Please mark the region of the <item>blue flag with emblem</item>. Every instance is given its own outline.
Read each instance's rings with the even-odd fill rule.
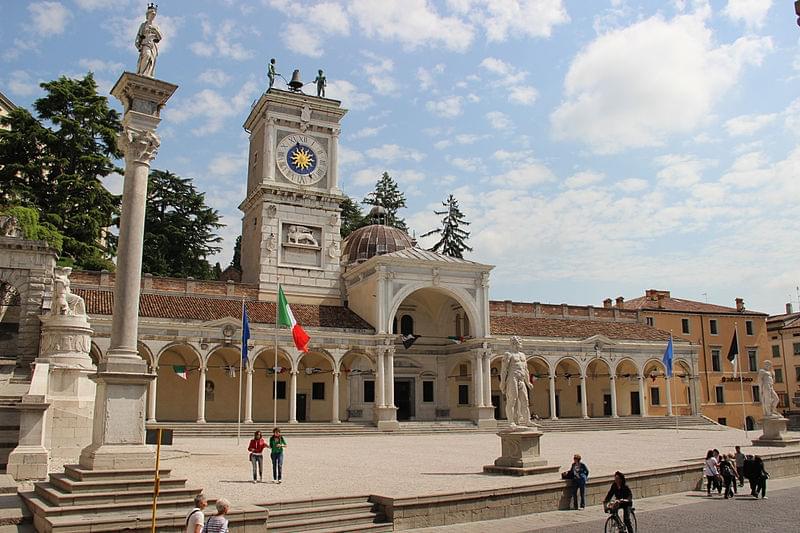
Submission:
[[[668,377],[672,377],[673,373],[673,340],[671,335],[666,349],[663,356],[662,361],[666,368],[666,373]]]
[[[243,300],[242,307],[242,360],[243,366],[246,366],[248,362],[248,343],[250,336],[250,332],[248,316],[246,306]]]

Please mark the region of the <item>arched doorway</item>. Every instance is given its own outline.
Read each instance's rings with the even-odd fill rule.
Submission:
[[[527,362],[529,377],[533,387],[532,391],[529,391],[529,405],[532,418],[549,418],[551,415],[550,411],[549,392],[549,368],[546,360],[537,356],[528,358]]]
[[[751,431],[755,430],[755,421],[753,417],[751,416],[746,416],[746,427],[747,431]]]
[[[473,381],[472,372],[473,374],[472,361],[467,357],[462,357],[449,367],[447,378],[448,387],[448,403],[450,411],[450,417],[455,420],[469,420],[471,417],[471,410],[474,398]]]
[[[298,421],[321,422],[330,422],[332,417],[333,393],[333,370],[334,366],[332,358],[328,354],[321,352],[309,352],[303,354],[298,364],[297,393],[297,407],[296,415]]]
[[[208,422],[226,422],[237,421],[239,410],[238,402],[239,396],[239,370],[241,354],[239,348],[230,346],[214,349],[209,355],[206,363],[205,402],[205,417]],[[241,413],[244,413],[244,387],[242,393]]]
[[[426,338],[441,339],[447,339],[454,337],[454,326],[457,322],[469,324],[468,330],[478,336],[483,334],[475,325],[478,321],[474,304],[456,291],[443,287],[426,287],[401,292],[389,311],[388,320],[386,324],[386,331],[397,331],[398,326],[400,333],[419,335]],[[462,326],[461,333],[465,331]]]
[[[21,304],[20,292],[10,283],[4,281],[0,281],[0,357],[8,359],[17,359],[17,342],[19,329]]]
[[[688,364],[682,360],[677,360],[675,371],[673,378],[673,407],[675,415],[688,416],[694,414],[692,392],[692,373]]]
[[[556,416],[559,418],[578,418],[582,416],[582,409],[581,405],[583,392],[581,389],[580,368],[576,360],[570,357],[560,359],[555,366],[556,404]]]
[[[666,415],[668,411],[667,390],[667,384],[664,364],[657,360],[650,360],[644,364],[644,376],[645,382],[647,414],[653,416],[662,416]]]
[[[612,396],[609,364],[603,359],[598,358],[590,361],[586,370],[586,389],[587,413],[590,418],[599,417],[612,417],[614,409],[612,405],[616,391]]]
[[[370,421],[374,419],[374,409],[376,401],[376,383],[374,365],[373,361],[363,352],[351,351],[343,355],[340,366],[341,378],[340,391],[340,398],[341,406],[340,411],[343,415],[343,420],[362,421]]]
[[[615,371],[616,378],[615,384],[617,395],[617,408],[619,416],[642,416],[641,401],[638,379],[638,370],[634,361],[630,359],[623,359],[617,363]]]
[[[277,368],[275,362],[275,348],[269,348],[260,351],[252,361],[252,418],[254,422],[272,422],[275,415],[274,409],[275,403],[275,393],[277,389],[277,422],[283,422],[289,420],[289,408],[291,372],[292,367],[291,360],[285,352],[279,349],[278,353]]]
[[[156,402],[156,419],[163,422],[172,421],[196,421],[198,417],[198,394],[201,360],[200,354],[191,346],[187,344],[175,344],[169,346],[162,351],[157,360],[158,372]]]

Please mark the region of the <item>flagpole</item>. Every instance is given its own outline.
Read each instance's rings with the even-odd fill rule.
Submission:
[[[746,411],[744,399],[743,386],[743,378],[741,372],[740,360],[742,355],[739,344],[738,333],[738,323],[735,321],[735,332],[737,356],[736,359],[736,370],[740,384],[740,392],[742,409],[743,419],[743,427],[746,439],[749,439],[746,420]]]
[[[240,366],[238,390],[238,405],[237,428],[237,448],[240,444],[241,422],[242,385],[242,378],[243,356],[244,350],[246,350],[246,346],[243,346],[240,355]],[[245,302],[244,295],[242,298],[242,327],[244,328]],[[248,342],[244,338],[244,330],[242,332],[243,340],[242,338],[243,343]]]
[[[273,378],[273,430],[277,425],[277,378],[278,356],[278,340],[279,322],[278,318],[279,312],[280,281],[277,282],[275,315],[275,333],[274,344],[275,350],[274,355]],[[277,272],[277,266],[276,268],[276,274]]]

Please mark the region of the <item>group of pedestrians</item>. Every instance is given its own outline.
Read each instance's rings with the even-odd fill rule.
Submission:
[[[187,516],[186,521],[186,533],[228,533],[228,521],[226,516],[230,509],[230,504],[227,499],[221,498],[216,501],[216,508],[217,514],[209,518],[207,522],[205,521],[204,510],[208,506],[207,498],[202,494],[198,494],[194,500],[194,507]]]
[[[635,532],[631,520],[631,513],[633,502],[633,496],[623,473],[617,471],[614,475],[614,479],[603,501],[604,508],[609,512],[617,514],[621,508],[623,512],[623,522],[628,532]],[[585,508],[585,490],[589,475],[589,469],[582,461],[581,454],[575,454],[570,469],[562,473],[562,479],[572,480],[570,502],[576,510]],[[580,503],[577,497],[580,496]]]
[[[766,494],[766,480],[770,477],[765,468],[762,458],[758,455],[752,456],[743,454],[740,446],[735,446],[735,453],[723,454],[716,449],[708,450],[704,464],[703,471],[707,484],[706,488],[708,497],[712,496],[714,490],[721,495],[724,487],[724,499],[734,498],[737,493],[737,483],[739,488],[744,487],[744,478],[748,480],[751,489],[750,494],[755,498],[767,499]]]

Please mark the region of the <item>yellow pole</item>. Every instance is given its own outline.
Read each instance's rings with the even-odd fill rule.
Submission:
[[[157,498],[160,490],[160,479],[159,475],[160,461],[160,451],[162,435],[162,428],[158,428],[157,433],[157,448],[155,469],[153,498],[152,511],[152,522],[151,533],[156,533]]]

